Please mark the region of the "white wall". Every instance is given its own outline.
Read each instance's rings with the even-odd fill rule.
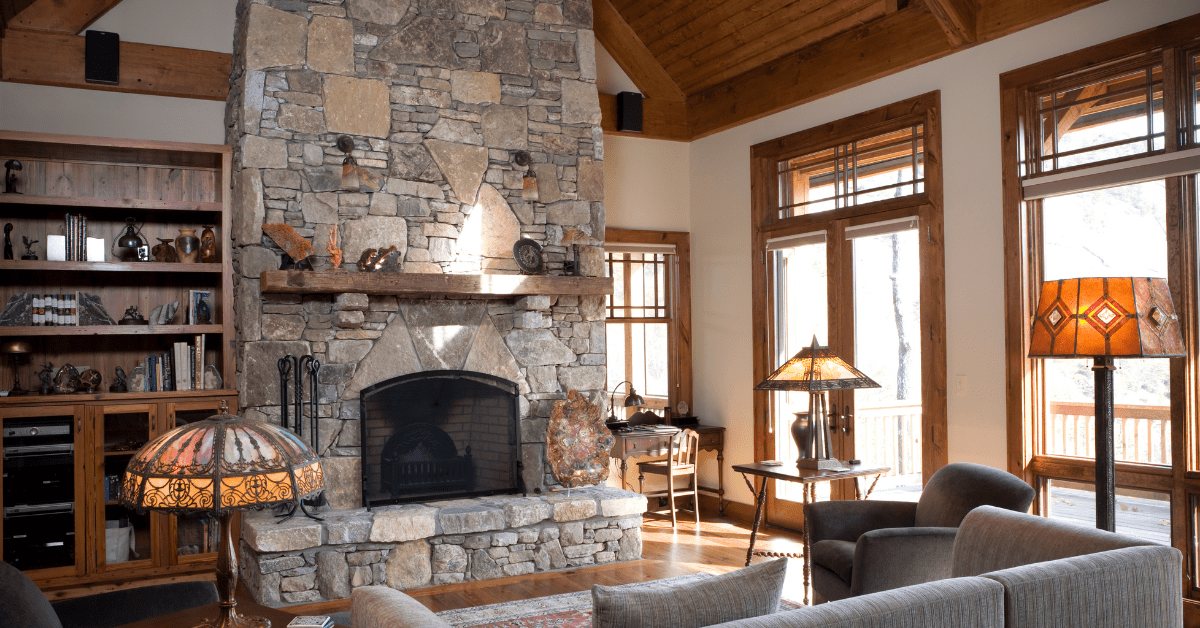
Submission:
[[[40,86],[0,82],[0,129],[75,134],[109,137],[195,142],[224,144],[224,102],[150,96],[81,89]],[[232,52],[236,0],[124,0],[89,28],[118,33],[123,41],[225,52]]]
[[[689,172],[690,148],[688,143],[608,135],[604,137],[605,147],[605,197],[606,227],[676,231],[690,231],[690,192]]]
[[[1200,0],[1114,0],[948,57],[691,143],[691,205],[694,363],[696,412],[708,423],[726,425],[726,465],[753,460],[751,302],[750,147],[755,144],[927,92],[941,89],[946,252],[948,375],[965,377],[965,392],[949,397],[949,459],[1006,467],[1003,264],[999,77],[1000,73],[1200,12]],[[752,503],[749,491],[727,473],[726,488],[736,502]]]

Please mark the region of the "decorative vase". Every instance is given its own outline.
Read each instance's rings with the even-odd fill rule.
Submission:
[[[165,238],[155,238],[159,240],[160,244],[153,246],[152,253],[156,262],[179,262],[177,253],[171,239]]]
[[[179,236],[175,239],[175,243],[180,263],[196,263],[200,255],[200,239],[195,236],[195,229],[187,228],[179,228]]]
[[[217,245],[212,225],[204,225],[200,238],[200,261],[206,263],[213,263],[218,261],[217,254]]]
[[[800,460],[813,457],[811,449],[811,433],[812,427],[808,412],[795,412],[796,418],[792,424],[790,430],[797,447],[799,454],[797,462]]]

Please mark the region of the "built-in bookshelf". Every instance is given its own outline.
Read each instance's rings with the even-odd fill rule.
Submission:
[[[212,569],[214,529],[208,521],[126,511],[118,502],[113,483],[139,445],[174,426],[214,415],[222,399],[236,409],[232,268],[230,238],[230,149],[224,146],[126,140],[0,131],[0,164],[18,159],[16,193],[0,193],[0,226],[11,223],[13,258],[0,260],[0,311],[17,295],[54,295],[53,301],[76,302],[73,319],[69,309],[60,317],[0,325],[0,349],[18,340],[31,349],[15,371],[13,355],[0,353],[0,391],[12,389],[15,376],[30,395],[0,397],[0,427],[70,424],[75,471],[73,551],[55,560],[35,563],[26,572],[45,590],[91,585],[151,573],[160,575]],[[113,250],[114,240],[127,230],[127,219],[133,219],[148,247],[177,238],[181,228],[194,229],[197,237],[210,225],[216,240],[216,259],[186,263],[150,255],[150,261],[131,261]],[[38,373],[48,363],[55,374],[64,364],[97,370],[104,378],[95,391],[41,395]],[[79,324],[79,294],[94,295],[115,323],[132,307],[148,320],[157,307],[179,302],[173,318],[129,324]],[[112,561],[106,524],[128,526],[131,551]],[[80,243],[65,260],[48,260],[48,236],[63,236],[66,243]],[[133,385],[135,369],[141,368],[142,389],[110,391],[119,366]],[[7,562],[14,548],[5,527],[30,523],[10,517],[11,504],[5,503],[2,550]],[[212,366],[223,382],[219,389],[204,389],[204,371]],[[103,260],[86,255],[87,238],[103,240]],[[24,259],[23,236],[32,241],[37,260]],[[194,306],[198,294],[206,300],[203,306]]]

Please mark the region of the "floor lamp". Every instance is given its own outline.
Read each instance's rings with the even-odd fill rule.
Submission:
[[[791,431],[800,453],[797,463],[799,468],[819,469],[838,468],[844,466],[832,454],[829,419],[825,391],[865,388],[880,388],[879,384],[844,361],[825,346],[820,346],[814,334],[811,346],[801,350],[754,389],[759,390],[810,392],[809,402],[808,421],[806,426],[801,412],[797,412]]]
[[[1116,358],[1185,357],[1186,353],[1166,280],[1162,278],[1095,277],[1044,281],[1032,324],[1029,353],[1030,358],[1092,358],[1095,386],[1095,420],[1096,528],[1115,532],[1115,466],[1113,376]]]
[[[219,552],[216,568],[217,586],[220,597],[219,617],[201,624],[196,628],[269,628],[270,622],[264,618],[243,616],[237,613],[234,595],[238,578],[238,565],[233,533],[233,512],[284,504],[296,505],[303,499],[314,497],[324,488],[323,473],[317,455],[291,431],[266,423],[229,415],[226,402],[221,401],[220,414],[175,428],[155,438],[136,453],[129,463],[124,476],[120,502],[127,507],[140,511],[150,510],[174,514],[211,514],[220,520]]]

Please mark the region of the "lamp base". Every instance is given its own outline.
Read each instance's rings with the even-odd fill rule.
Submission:
[[[223,611],[221,618],[212,621],[206,620],[194,628],[271,628],[271,623],[269,619],[251,616],[241,616],[231,609],[227,616]]]
[[[798,468],[813,469],[836,469],[844,467],[843,463],[839,460],[830,458],[826,459],[800,458],[797,462]]]

